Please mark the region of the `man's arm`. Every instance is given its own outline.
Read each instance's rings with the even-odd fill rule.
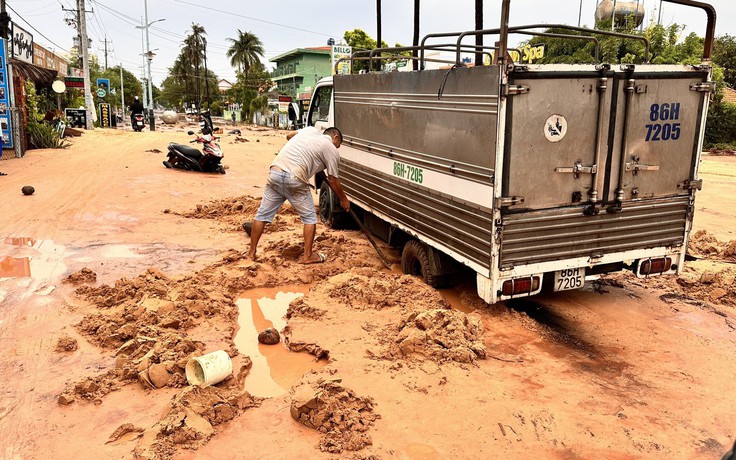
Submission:
[[[327,179],[332,189],[337,195],[340,200],[340,205],[345,211],[349,211],[350,207],[350,203],[347,196],[343,190],[338,178],[333,176],[328,175]]]

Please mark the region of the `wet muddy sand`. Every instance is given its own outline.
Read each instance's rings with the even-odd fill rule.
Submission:
[[[184,140],[183,132],[133,133],[119,131],[86,133],[64,151],[30,151],[26,158],[3,162],[3,221],[0,236],[0,368],[7,379],[0,395],[0,458],[143,458],[147,459],[336,458],[545,458],[720,458],[736,437],[736,398],[732,398],[736,351],[736,219],[726,198],[736,193],[736,159],[706,156],[701,169],[705,185],[698,198],[690,261],[681,277],[641,279],[625,274],[609,275],[583,288],[490,306],[477,299],[471,279],[441,293],[396,270],[386,270],[362,234],[318,227],[316,249],[328,256],[325,263],[305,266],[295,260],[301,250],[301,224],[287,205],[265,232],[257,263],[243,258],[247,245],[240,224],[254,215],[269,163],[284,141],[284,132],[243,129],[240,137],[223,135],[226,176],[167,170],[161,165],[166,142]],[[232,359],[233,375],[215,386],[199,388],[187,384],[184,370],[189,357],[224,349]],[[278,344],[260,345],[257,334],[270,326],[280,332]],[[125,150],[128,154],[103,158],[101,151]],[[20,187],[33,184],[36,194],[23,197]],[[395,264],[399,253],[384,246],[384,251]]]

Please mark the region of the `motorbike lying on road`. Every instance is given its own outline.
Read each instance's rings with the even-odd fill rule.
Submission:
[[[213,135],[213,129],[211,120],[209,113],[205,112],[200,115],[201,134],[189,143],[203,143],[202,151],[184,144],[170,143],[168,146],[167,160],[163,161],[163,165],[167,168],[175,168],[203,172],[211,172],[225,174],[225,170],[221,162],[224,155],[218,143],[218,138]],[[189,131],[188,135],[195,135],[194,131]]]
[[[134,114],[132,117],[132,127],[134,131],[141,132],[144,128],[145,125],[144,118],[143,114]]]

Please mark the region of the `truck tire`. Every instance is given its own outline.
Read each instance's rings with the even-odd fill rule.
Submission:
[[[416,240],[411,240],[404,246],[401,257],[401,264],[402,270],[405,274],[422,277],[426,284],[437,289],[446,285],[446,277],[438,273],[436,265],[431,262],[428,248],[422,243]]]
[[[342,210],[335,210],[333,204],[337,202],[338,198],[330,188],[326,182],[323,182],[320,187],[319,196],[319,217],[322,222],[330,228],[335,229],[350,229],[350,216]]]

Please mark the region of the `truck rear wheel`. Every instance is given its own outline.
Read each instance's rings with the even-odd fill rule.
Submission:
[[[422,277],[426,284],[435,288],[444,287],[446,284],[446,276],[441,275],[438,270],[436,264],[431,263],[429,251],[432,250],[422,243],[416,240],[410,240],[403,248],[401,259],[401,264],[402,270],[405,274]]]
[[[338,210],[334,209],[334,203],[339,201],[337,197],[325,181],[320,185],[319,198],[319,218],[324,224],[333,229],[346,229],[351,228],[350,216],[342,210]]]

